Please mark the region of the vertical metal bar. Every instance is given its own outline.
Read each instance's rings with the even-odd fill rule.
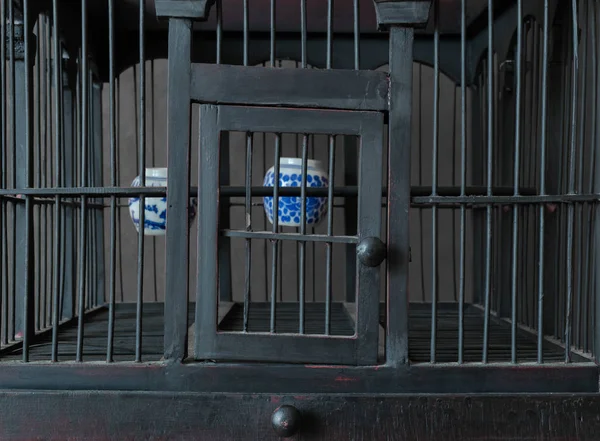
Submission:
[[[329,146],[328,159],[329,157],[328,165],[329,169],[328,172],[329,180],[328,195],[327,236],[333,236],[333,192],[335,179],[334,175],[335,167],[335,137],[329,134],[328,139]],[[325,335],[330,335],[331,329],[331,319],[332,287],[332,265],[333,243],[326,243],[326,276],[325,309]],[[332,69],[333,25],[333,0],[327,0],[327,26],[326,69]]]
[[[452,124],[451,137],[452,141],[451,176],[452,174],[451,181],[452,186],[456,186],[456,124],[457,120],[456,103],[457,99],[456,98],[457,87],[455,86],[453,91],[452,100]],[[452,287],[453,301],[457,302],[458,298],[458,294],[456,274],[456,211],[452,210],[450,213],[452,217],[451,222],[451,229],[452,233],[451,238],[451,245],[453,257],[451,261]]]
[[[246,133],[246,178],[245,210],[245,225],[247,232],[252,230],[251,215],[252,207],[251,205],[252,197],[251,193],[252,179],[252,163],[253,135],[250,133]],[[246,239],[245,242],[245,279],[244,302],[244,309],[243,328],[244,332],[248,332],[249,305],[251,298],[251,239]],[[249,46],[249,0],[244,0],[244,15],[243,19],[244,33],[243,61],[244,66],[248,66]]]
[[[491,197],[492,193],[493,148],[494,142],[494,116],[493,105],[494,101],[493,66],[494,57],[493,46],[493,30],[494,25],[493,10],[493,0],[488,0],[488,42],[487,65],[488,69],[487,88],[487,195]],[[482,355],[482,359],[483,363],[487,363],[488,359],[489,333],[490,300],[492,268],[491,269],[492,246],[492,222],[493,206],[489,204],[486,211],[486,226],[485,285],[484,316],[484,329]]]
[[[439,0],[434,3],[434,57],[433,112],[433,133],[432,156],[432,196],[437,196],[438,176],[439,131],[439,89],[440,85],[439,78],[440,71],[439,62],[439,23],[440,3]],[[431,324],[430,347],[430,362],[435,364],[436,360],[437,315],[438,282],[437,273],[437,250],[438,216],[437,207],[434,203],[432,207],[432,258],[431,291],[432,295],[431,304]]]
[[[471,133],[473,145],[472,154],[472,162],[473,166],[471,172],[472,182],[477,185],[484,185],[484,129],[484,102],[485,63],[482,62],[481,71],[476,80],[476,86],[471,97],[471,116],[472,120],[471,129]],[[482,304],[482,294],[484,291],[484,270],[482,270],[485,259],[485,251],[483,245],[484,226],[485,222],[482,208],[472,210],[473,232],[473,254],[472,258],[473,290],[473,302],[477,304]]]
[[[88,126],[88,59],[87,36],[88,27],[87,20],[87,0],[82,0],[81,5],[81,61],[80,82],[81,80],[80,93],[81,98],[80,107],[81,129],[80,170],[80,185],[85,188],[87,180]],[[86,235],[87,227],[87,197],[83,195],[80,198],[79,265],[79,284],[78,325],[76,359],[77,362],[83,362],[83,357],[84,321],[86,285],[86,260],[87,250],[86,245],[87,239]]]
[[[544,0],[543,50],[541,89],[541,128],[540,151],[540,175],[539,180],[540,195],[546,195],[546,154],[547,144],[546,140],[547,132],[547,95],[549,59],[549,0]],[[540,203],[539,210],[539,255],[538,278],[538,301],[537,330],[537,362],[541,364],[543,359],[544,318],[543,320],[544,304],[544,282],[545,262],[544,258],[545,250],[545,206]]]
[[[353,23],[354,45],[354,69],[359,71],[360,67],[360,25],[359,4],[359,0],[353,0]]]
[[[279,223],[279,184],[281,147],[281,134],[276,134],[275,142],[274,163],[274,174],[273,207],[272,232],[277,234]],[[271,300],[270,323],[270,332],[275,334],[276,328],[276,303],[277,281],[278,276],[277,272],[278,252],[279,244],[278,240],[272,240],[272,254],[271,277]]]
[[[243,62],[244,66],[248,66],[249,36],[249,0],[244,0],[243,5],[243,37],[244,41],[243,44]]]
[[[577,167],[576,165],[577,175],[576,192],[583,193],[583,180],[584,154],[586,123],[587,85],[587,42],[589,35],[589,15],[584,8],[584,3],[580,2],[580,6],[584,15],[584,20],[581,49],[582,53],[581,78],[581,99],[578,110],[580,123],[578,129],[578,134]],[[581,349],[582,332],[581,328],[582,320],[582,308],[581,306],[583,293],[582,288],[582,277],[583,263],[581,259],[583,256],[583,213],[584,208],[583,204],[576,204],[575,221],[578,225],[577,230],[577,238],[575,242],[575,254],[577,257],[577,276],[575,284],[576,288],[575,297],[575,332],[573,337],[574,345]],[[590,2],[585,3],[588,7]]]
[[[93,130],[91,135],[92,143],[92,148],[94,155],[93,166],[93,185],[97,187],[102,187],[104,179],[103,174],[103,143],[102,94],[102,83],[98,82],[94,82],[91,86],[93,119],[92,124]],[[95,244],[94,263],[95,278],[94,282],[95,292],[95,307],[105,303],[105,284],[104,225],[104,209],[97,206],[94,210],[94,220],[93,239]],[[97,198],[95,203],[104,208],[104,198]]]
[[[53,40],[52,29],[50,25],[50,19],[48,19],[47,34],[47,75],[46,105],[47,113],[47,143],[45,151],[45,155],[44,166],[47,180],[46,182],[49,187],[53,187],[53,165],[52,161],[53,149],[53,136],[56,129],[54,126],[52,98],[52,77],[55,73],[53,69],[51,58],[51,53],[53,45]],[[46,217],[45,222],[46,231],[44,231],[45,241],[45,254],[46,258],[45,273],[47,286],[44,292],[44,319],[47,326],[52,326],[51,319],[53,280],[53,266],[51,265],[54,246],[54,212],[48,205],[45,210]]]
[[[155,87],[156,79],[155,81],[154,59],[150,59],[150,101],[149,105],[151,114],[150,116],[151,120],[150,122],[151,136],[151,164],[156,165],[156,120],[155,116],[156,112],[155,99]],[[157,242],[156,238],[152,238],[152,273],[153,281],[154,301],[158,302],[159,298],[158,295],[158,280],[157,249]]]
[[[150,137],[151,141],[150,150],[151,157],[150,160],[152,165],[156,165],[156,132],[155,134],[156,123],[155,112],[156,114],[155,99],[155,79],[154,60],[150,59],[150,101],[149,105],[150,109]],[[158,302],[159,299],[158,294],[158,280],[157,249],[157,242],[156,238],[152,238],[152,267],[151,274],[153,279],[152,282],[152,287],[154,294],[154,301]],[[102,121],[100,121],[100,127],[102,127]],[[104,132],[101,130],[100,135]],[[102,94],[99,98],[102,99]]]
[[[50,186],[48,183],[48,162],[49,150],[52,143],[52,137],[51,128],[52,124],[51,115],[51,77],[51,57],[50,53],[52,44],[50,22],[49,18],[45,15],[44,20],[45,24],[43,38],[45,57],[44,63],[45,73],[43,78],[44,86],[43,106],[44,108],[44,137],[43,158],[40,159],[41,175],[41,180],[44,187]],[[46,329],[48,323],[47,306],[47,298],[48,292],[52,289],[48,285],[48,281],[49,267],[48,263],[50,260],[48,243],[50,234],[48,230],[49,224],[49,214],[48,206],[44,205],[43,210],[42,233],[41,231],[43,247],[41,251],[43,258],[43,262],[42,271],[40,275],[42,287],[42,296],[40,308],[42,311],[42,326]]]
[[[88,238],[87,257],[87,274],[86,278],[87,286],[87,309],[94,307],[95,291],[95,274],[96,268],[94,258],[94,253],[96,246],[93,233],[95,225],[94,209],[89,207],[89,219],[86,233]],[[88,99],[87,103],[88,111],[88,124],[86,133],[88,145],[87,158],[87,185],[91,187],[94,186],[94,160],[92,135],[94,118],[92,105],[93,101],[92,88],[92,74],[91,69],[88,69],[88,74],[87,93]],[[92,206],[97,202],[97,198],[91,198]]]
[[[276,51],[276,0],[270,0],[270,65],[273,69],[275,67]]]
[[[60,235],[61,239],[60,246],[60,268],[59,301],[59,314],[62,316],[66,287],[68,283],[68,275],[72,274],[72,259],[69,263],[69,267],[65,265],[67,261],[68,245],[67,233],[72,231],[65,228],[65,220],[67,212],[67,207],[63,203],[60,209],[61,217],[61,228]],[[68,86],[68,81],[66,78],[66,73],[63,67],[66,58],[63,53],[59,65],[59,89],[58,96],[60,96],[62,110],[60,115],[61,119],[61,147],[59,164],[62,169],[60,186],[66,186],[67,178],[70,177],[69,172],[66,170],[68,161],[66,157],[66,146],[65,139],[66,135],[65,126],[65,90]]]
[[[64,268],[67,272],[65,276],[61,305],[61,317],[69,319],[75,317],[76,289],[76,240],[76,209],[73,203],[64,207],[63,229],[65,240],[64,261]],[[74,88],[72,71],[62,77],[63,86],[62,90],[63,108],[62,116],[64,164],[63,180],[65,185],[71,187],[77,185],[75,168],[76,164],[76,148],[74,112]]]
[[[264,271],[265,295],[265,301],[269,301],[269,295],[267,286],[269,282],[268,273],[269,268],[268,263],[268,240],[263,241]],[[267,157],[266,133],[262,133],[261,140],[262,138],[262,176],[265,176],[267,168],[266,169]],[[266,211],[264,209],[262,212],[263,223],[264,227],[264,231],[267,231],[267,223],[268,223]],[[266,63],[264,62],[261,64],[266,68]]]
[[[0,64],[0,87],[1,91],[0,108],[1,129],[0,138],[0,159],[3,170],[8,170],[7,153],[7,100],[6,45],[6,30],[7,26],[6,13],[6,0],[0,0],[0,18],[2,26],[0,28],[0,41],[5,43],[0,45],[0,59],[3,61]],[[9,325],[9,312],[8,293],[9,289],[8,280],[9,276],[8,257],[8,213],[6,201],[2,200],[0,207],[1,213],[0,234],[1,244],[0,257],[2,264],[0,270],[2,317],[1,339],[4,346],[8,343]],[[7,173],[2,173],[0,179],[2,188],[8,188]]]
[[[562,122],[563,128],[563,143],[561,146],[561,152],[560,187],[563,194],[569,192],[569,169],[570,165],[569,158],[571,134],[571,125],[572,99],[569,99],[573,89],[573,82],[577,80],[573,73],[574,66],[573,41],[577,33],[572,27],[567,25],[568,31],[568,36],[565,40],[565,44],[567,51],[566,62],[564,68],[564,78],[565,84],[563,88],[563,99],[564,103],[563,108],[564,113]],[[566,268],[567,264],[568,244],[567,234],[569,213],[567,207],[563,205],[560,210],[559,229],[560,239],[558,260],[557,265],[557,271],[559,271],[559,281],[558,302],[557,309],[560,311],[566,311],[566,306],[568,294],[568,288],[569,282]],[[558,314],[558,328],[556,334],[557,338],[564,338],[566,327],[566,314]]]
[[[568,105],[567,92],[569,85],[568,69],[570,53],[570,27],[564,25],[560,30],[560,51],[562,63],[555,69],[551,70],[552,78],[561,86],[549,91],[550,106],[549,129],[553,131],[552,136],[548,138],[552,146],[548,151],[548,160],[547,183],[549,193],[564,194],[565,190],[563,185],[565,165],[568,165],[564,155],[564,147],[568,142],[568,129],[565,123],[568,119]],[[563,284],[564,265],[562,265],[564,234],[562,230],[564,206],[558,206],[555,215],[547,218],[547,230],[557,238],[553,240],[549,240],[546,246],[552,254],[552,260],[553,271],[549,278],[545,296],[545,323],[552,328],[552,335],[556,338],[561,338],[561,323],[564,307],[562,303],[564,289]],[[553,84],[552,79],[548,83]]]
[[[25,266],[24,271],[25,275],[23,321],[23,361],[28,363],[30,345],[35,333],[35,303],[34,280],[35,276],[34,269],[34,237],[33,210],[34,202],[32,196],[26,196],[25,207]],[[22,0],[23,16],[24,67],[25,131],[25,188],[32,188],[34,183],[33,154],[33,114],[32,109],[33,101],[32,97],[33,87],[32,76],[33,61],[31,57],[30,30],[30,15],[29,0]]]
[[[305,284],[306,242],[302,241],[299,241],[299,325],[299,333],[304,335],[305,329]],[[306,215],[307,205],[306,190],[308,146],[308,135],[303,134],[302,147],[302,167],[301,171],[302,175],[301,182],[301,198],[300,235],[306,235]]]
[[[301,67],[306,69],[307,65],[307,17],[306,4],[306,0],[300,0],[301,4]]]
[[[521,120],[522,66],[523,24],[523,7],[522,0],[518,0],[517,5],[517,45],[515,53],[516,63],[516,85],[515,108],[514,145],[514,167],[513,171],[514,187],[514,196],[519,197],[520,171],[521,124]],[[519,231],[519,211],[518,204],[513,204],[512,239],[512,259],[511,264],[512,268],[511,273],[512,280],[511,289],[511,363],[517,363],[517,295],[518,257],[519,245],[518,241]]]
[[[252,179],[252,164],[253,142],[253,135],[250,133],[246,133],[246,157],[245,198],[245,225],[246,231],[252,231],[252,220],[251,216],[252,208],[252,197],[251,193]],[[248,331],[249,310],[251,298],[251,262],[252,244],[251,239],[245,239],[245,279],[244,302],[244,312],[243,327],[244,333]]]
[[[327,204],[328,202],[327,233],[328,236],[333,236],[333,215],[334,205],[333,207],[334,198],[333,194],[335,178],[334,174],[335,170],[335,139],[333,136],[329,136],[329,152],[328,169],[329,183]],[[332,287],[332,264],[333,244],[328,242],[326,245],[326,281],[325,318],[325,335],[329,335],[331,331],[331,319]]]
[[[596,26],[597,22],[597,13],[596,2],[591,2],[591,27],[592,57],[591,61],[592,67],[592,103],[590,155],[589,161],[589,181],[585,188],[589,195],[594,191],[594,170],[596,158],[597,128],[596,120],[597,122],[598,91],[597,87],[598,79],[598,63]],[[594,335],[592,325],[590,318],[593,317],[594,311],[592,307],[593,294],[594,290],[592,282],[593,274],[592,266],[593,256],[593,224],[595,207],[594,204],[589,204],[588,211],[588,237],[591,239],[587,241],[585,255],[583,261],[586,267],[584,276],[585,284],[586,301],[583,328],[585,332],[584,337],[584,351],[590,351],[590,341]]]
[[[146,182],[145,135],[146,106],[145,99],[146,94],[145,75],[145,43],[144,39],[145,25],[145,0],[140,0],[139,5],[139,106],[139,162],[138,167],[142,187],[146,187]],[[136,349],[135,362],[141,362],[142,352],[142,327],[143,305],[144,275],[144,229],[145,197],[140,194],[139,203],[140,208],[139,212],[140,224],[138,235],[137,275],[136,324]]]
[[[408,227],[408,215],[410,208],[410,173],[412,97],[413,65],[405,60],[413,60],[414,29],[395,27],[390,28],[389,59],[390,85],[390,109],[388,145],[388,178],[387,249],[388,270],[386,314],[387,318],[386,333],[386,364],[393,366],[408,363],[408,262],[410,241]],[[394,320],[390,320],[392,310]]]
[[[190,74],[189,65],[191,61],[192,27],[191,21],[186,19],[170,19],[169,25],[168,96],[168,170],[177,170],[177,173],[169,173],[167,185],[169,189],[167,216],[169,223],[166,234],[166,291],[164,324],[165,336],[165,360],[182,361],[187,355],[187,349],[189,270],[189,222],[188,217],[190,170],[189,128],[190,122]]]
[[[528,261],[530,241],[527,235],[527,231],[529,222],[529,212],[528,207],[524,207],[521,211],[517,206],[513,205],[513,237],[515,228],[516,230],[517,239],[513,238],[513,242],[517,241],[520,233],[523,240],[517,253],[513,255],[511,273],[512,280],[512,271],[521,273],[514,276],[515,280],[514,294],[515,302],[520,290],[521,316],[519,318],[523,323],[527,324],[529,315],[529,304],[527,296],[528,290],[527,283],[529,279],[528,274]],[[525,28],[525,32],[521,31],[522,35],[521,39],[521,43],[525,50],[519,49],[522,57],[528,62],[530,61],[529,52],[530,43],[533,39],[533,44],[535,44],[535,34],[532,39],[530,34],[532,28],[530,20],[523,21],[521,14],[519,25]],[[526,84],[525,91],[522,95],[526,102],[533,103],[533,93],[533,88]],[[519,134],[519,142],[524,145],[527,142],[525,130],[521,130]],[[523,155],[523,167],[526,171],[528,164],[528,157]],[[532,119],[529,119],[528,125],[530,141],[531,143],[531,129]],[[514,338],[516,343],[516,323],[512,325],[514,328]],[[515,124],[515,129],[522,122],[516,119]],[[529,177],[534,173],[526,173],[525,178]],[[522,180],[520,178],[517,182],[517,189]],[[526,119],[532,115],[524,115],[523,118]],[[518,75],[527,75],[520,71]],[[519,108],[519,118],[521,114],[521,108]],[[511,299],[513,294],[511,285]],[[528,107],[533,109],[533,104]],[[517,224],[515,227],[515,215]],[[519,263],[519,253],[520,255],[520,266]],[[529,153],[533,150],[529,148]],[[516,78],[518,81],[523,79]],[[514,153],[516,156],[516,148]],[[516,357],[514,361],[516,364]]]
[[[114,23],[115,17],[114,0],[108,0],[109,51],[109,126],[110,148],[110,184],[113,188],[117,186],[116,165],[116,116],[115,107],[116,101],[115,90],[115,81],[116,77],[115,68],[115,30]],[[116,288],[116,218],[117,202],[115,196],[111,196],[110,207],[110,242],[109,269],[110,273],[109,288],[109,309],[108,330],[107,353],[107,362],[112,362],[114,354],[114,344]]]
[[[529,175],[525,186],[535,187],[539,179],[538,174],[539,172],[538,167],[539,161],[538,156],[539,126],[540,112],[539,107],[540,97],[539,93],[541,44],[540,40],[541,36],[540,25],[536,22],[532,20],[533,43],[532,52],[532,71],[530,84],[525,87],[531,87],[532,91],[532,103],[537,103],[531,106],[531,116],[532,124],[530,140],[531,144],[534,148],[530,149],[529,158]],[[537,282],[535,266],[539,259],[537,253],[539,249],[538,238],[536,234],[536,221],[538,221],[538,214],[534,205],[525,208],[532,216],[531,222],[528,222],[527,229],[525,233],[532,243],[532,251],[529,255],[529,259],[527,263],[531,277],[527,276],[532,287],[527,287],[527,293],[532,292],[527,297],[531,312],[527,324],[530,328],[535,329],[537,325],[536,310],[536,304]]]
[[[466,161],[467,139],[467,110],[466,60],[466,0],[461,0],[461,176],[460,193],[463,197],[466,193],[466,181],[467,165]],[[459,275],[459,308],[458,363],[461,364],[464,362],[464,313],[465,291],[465,268],[466,246],[466,208],[465,204],[461,204],[460,209],[460,240]]]
[[[423,99],[423,67],[422,63],[418,63],[418,73],[417,75],[419,80],[418,97],[419,109],[417,115],[417,122],[418,142],[417,151],[418,173],[418,185],[423,186],[423,157],[422,141],[423,139],[422,123],[423,117],[422,107]],[[420,272],[419,270],[420,281],[421,299],[424,304],[426,301],[425,278],[425,273],[424,230],[423,214],[424,210],[423,208],[417,208],[419,231],[419,258]]]
[[[12,1],[9,10],[11,29],[10,39],[12,86],[12,110],[13,172],[13,185],[15,189],[21,189],[29,187],[28,172],[30,150],[29,148],[30,137],[29,105],[30,93],[29,89],[31,70],[31,66],[25,66],[25,61],[29,61],[29,53],[25,54],[23,36],[26,32],[23,21],[15,18],[14,5]],[[30,235],[30,203],[19,203],[13,204],[13,275],[13,331],[18,332],[15,337],[19,340],[23,338],[27,321],[25,317],[29,307],[28,276],[29,263],[28,258],[30,254],[33,263],[33,251],[29,251],[29,245],[34,243]],[[21,37],[14,31],[17,26],[22,29]],[[28,60],[24,59],[27,54]]]
[[[120,160],[121,156],[120,151],[120,125],[121,105],[120,80],[119,76],[116,76],[115,81],[115,93],[116,97],[115,112],[115,118],[117,122],[116,133],[116,168],[117,186],[120,186],[121,178],[121,173]],[[117,212],[117,222],[116,226],[118,247],[118,267],[120,294],[120,301],[124,303],[124,279],[123,264],[122,225],[123,212],[119,209]],[[167,317],[167,301],[165,297],[165,317]],[[169,331],[165,324],[165,339]],[[165,354],[167,345],[165,340]]]
[[[36,168],[37,170],[35,186],[41,188],[41,174],[40,170],[41,166],[42,144],[42,113],[41,109],[42,97],[41,93],[42,65],[42,52],[43,32],[44,15],[38,15],[36,47],[37,51],[36,74],[37,93],[36,100],[37,104],[36,109],[37,134],[36,151]],[[41,329],[41,282],[39,276],[41,269],[40,243],[41,239],[41,205],[37,205],[37,232],[35,242],[35,271],[38,276],[36,279],[36,330]],[[0,169],[4,169],[1,162],[0,163]],[[2,58],[5,64],[6,59]],[[3,28],[6,23],[2,23]],[[4,90],[2,95],[4,98]],[[0,263],[2,258],[0,255]],[[0,278],[2,276],[0,271]]]
[[[590,258],[591,262],[589,266],[590,282],[590,295],[592,302],[590,327],[592,332],[590,346],[597,362],[600,358],[600,302],[597,297],[600,292],[600,278],[597,274],[598,254],[600,251],[600,218],[599,214],[600,206],[597,204],[593,204],[590,208],[590,231],[593,231],[592,241],[593,239],[593,249],[590,245]],[[600,70],[597,65],[598,59],[597,46],[594,46],[592,61],[594,68],[594,76],[592,82],[594,86],[594,91],[593,95],[594,103],[593,133],[591,149],[592,149],[592,158],[590,162],[589,187],[593,189],[594,193],[600,193],[600,181],[597,177],[600,173],[600,162],[598,156],[598,148],[599,148],[597,127],[600,122],[600,113],[597,108],[598,98],[598,86],[600,83]],[[598,22],[598,4],[594,1],[593,22],[593,30]],[[593,41],[596,42],[595,35]]]
[[[222,0],[217,0],[215,5],[216,9],[217,32],[216,55],[216,64],[221,64],[222,60],[222,51],[223,29],[222,2]]]
[[[9,92],[10,99],[11,119],[10,131],[11,135],[12,165],[12,188],[16,188],[16,137],[17,133],[16,124],[16,89],[15,85],[16,81],[15,62],[14,33],[14,5],[12,1],[8,0],[9,5],[8,12],[10,25],[9,42],[10,85]],[[24,237],[24,235],[19,235],[19,230],[22,222],[16,223],[16,205],[13,201],[12,206],[12,221],[13,229],[12,252],[13,266],[12,264],[11,309],[11,327],[9,339],[12,341],[15,340],[16,316],[16,286],[17,250],[16,241],[17,237]],[[21,320],[21,315],[18,319]]]
[[[58,0],[53,0],[52,4],[53,14],[54,58],[53,75],[55,93],[54,114],[56,154],[55,159],[55,172],[58,186],[61,180],[61,158],[60,154],[62,145],[62,98],[60,84],[62,77],[60,74],[60,65],[62,57],[58,32],[59,28],[58,4]],[[60,305],[60,289],[58,272],[59,270],[61,221],[60,214],[61,198],[57,195],[54,202],[54,215],[56,220],[54,234],[54,253],[53,262],[55,274],[54,273],[53,301],[52,362],[58,361],[58,333]]]
[[[309,244],[311,248],[311,267],[312,281],[312,302],[314,303],[316,300],[316,243],[312,242],[314,243]],[[308,155],[313,158],[315,157],[315,148],[314,143],[315,139],[315,135],[309,135],[308,141],[309,143],[309,151]],[[310,227],[310,234],[315,234],[315,227],[314,225]]]
[[[576,165],[575,160],[577,137],[576,131],[577,125],[577,88],[579,50],[578,23],[578,15],[577,0],[572,0],[571,4],[572,10],[572,28],[573,70],[571,98],[571,133],[569,157],[569,167],[568,188],[569,194],[575,193],[575,181]],[[566,262],[567,280],[567,291],[564,338],[565,346],[565,362],[570,364],[571,360],[572,305],[573,289],[573,254],[574,205],[569,203],[568,208],[567,241],[567,258]]]

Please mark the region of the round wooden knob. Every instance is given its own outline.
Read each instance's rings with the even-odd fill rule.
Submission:
[[[272,415],[272,425],[275,432],[278,436],[284,438],[293,436],[298,431],[301,417],[300,413],[294,406],[288,405],[283,405],[275,410]]]
[[[368,267],[376,267],[380,265],[386,257],[387,252],[385,244],[377,237],[367,237],[360,242],[357,247],[357,253],[359,261],[364,265]]]

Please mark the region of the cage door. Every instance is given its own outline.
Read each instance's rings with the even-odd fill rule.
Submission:
[[[199,174],[198,275],[195,331],[195,358],[199,360],[232,360],[359,365],[373,364],[377,362],[379,330],[380,265],[385,257],[385,245],[380,241],[382,180],[383,114],[378,112],[200,105]],[[244,228],[231,228],[219,216],[223,195],[231,193],[231,188],[220,187],[220,136],[227,132],[242,132],[248,141],[236,154],[247,157],[247,174],[252,170],[252,133],[316,135],[345,135],[359,138],[359,184],[356,190],[358,201],[358,231],[353,235],[309,234],[306,225],[314,220],[321,203],[336,194],[333,185],[319,186],[316,181],[324,182],[328,179],[313,170],[304,146],[300,164],[291,163],[292,173],[287,175],[277,147],[273,160],[277,167],[267,176],[263,187],[252,187],[249,179],[240,196],[244,196],[247,209]],[[225,238],[245,241],[246,251],[258,240],[268,241],[276,252],[278,245],[296,243],[301,250],[308,243],[330,245],[351,243],[357,245],[356,304],[347,309],[342,302],[336,303],[328,296],[323,303],[307,303],[300,289],[298,302],[281,302],[263,286],[259,297],[268,301],[256,301],[257,293],[250,272],[251,259],[246,259],[244,297],[239,302],[227,302],[220,298],[218,284],[221,264],[218,254],[220,242]],[[258,199],[271,207],[273,228],[260,231],[253,227],[250,205]],[[277,229],[278,222],[295,221],[302,223],[298,228]],[[327,327],[325,322],[334,320],[334,316],[347,322],[348,326]],[[294,200],[302,212],[290,214]],[[288,179],[297,181],[296,185],[284,186]]]

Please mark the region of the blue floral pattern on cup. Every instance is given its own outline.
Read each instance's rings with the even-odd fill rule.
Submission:
[[[278,212],[278,225],[282,226],[299,227],[301,222],[301,197],[279,197]],[[302,167],[300,158],[281,158],[279,174],[279,187],[301,187],[302,183]],[[324,217],[327,211],[327,197],[308,197],[306,200],[306,224],[309,226],[316,226]],[[310,160],[307,166],[306,187],[328,187],[329,182],[327,174],[321,169],[319,162]],[[273,197],[264,197],[263,202],[265,211],[270,222],[273,223],[273,207],[274,209]],[[273,166],[267,172],[264,178],[263,186],[269,187],[273,187],[275,176]]]
[[[166,231],[167,197],[146,197],[144,200],[144,235],[164,235]],[[146,169],[146,187],[167,187],[167,182],[166,169]],[[139,213],[139,197],[131,197],[128,203],[131,218],[137,231],[139,231],[140,218]],[[190,222],[194,219],[197,209],[197,203],[195,198],[192,198],[188,212],[189,216]],[[141,187],[141,180],[138,175],[132,182],[132,187]]]

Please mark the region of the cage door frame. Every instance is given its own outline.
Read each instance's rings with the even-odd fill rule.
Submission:
[[[382,112],[328,110],[206,105],[200,105],[199,166],[199,194],[198,255],[195,332],[195,359],[200,360],[254,361],[352,365],[372,365],[377,364],[379,328],[380,266],[368,267],[357,261],[357,308],[355,334],[349,337],[297,334],[218,332],[218,293],[219,185],[220,132],[308,133],[312,134],[357,136],[360,140],[359,196],[358,231],[355,237],[357,245],[364,237],[381,237],[381,205],[384,119]]]

